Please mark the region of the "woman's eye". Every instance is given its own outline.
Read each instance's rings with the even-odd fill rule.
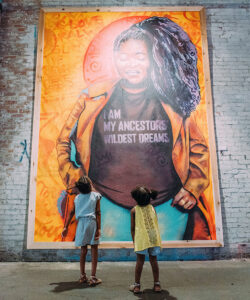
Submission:
[[[137,59],[143,61],[141,60],[145,60],[145,54],[140,53],[136,55],[136,57]]]

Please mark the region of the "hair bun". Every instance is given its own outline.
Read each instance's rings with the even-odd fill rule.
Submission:
[[[150,199],[151,197],[154,201],[155,200],[158,194],[159,193],[155,190],[151,190],[150,193]]]

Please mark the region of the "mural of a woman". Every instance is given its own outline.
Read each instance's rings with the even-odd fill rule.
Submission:
[[[203,194],[209,183],[209,152],[205,141],[195,121],[194,112],[200,100],[198,79],[196,50],[190,39],[180,26],[165,17],[152,17],[132,26],[117,37],[114,43],[114,60],[120,79],[108,90],[98,90],[99,84],[95,85],[82,93],[69,116],[58,138],[57,145],[59,172],[67,189],[73,189],[76,181],[84,174],[88,174],[98,191],[104,196],[102,202],[104,235],[102,240],[123,241],[131,241],[129,229],[129,209],[135,205],[130,195],[131,189],[138,184],[143,184],[159,191],[159,195],[153,203],[157,210],[163,240],[202,239],[211,239],[209,228],[210,224],[206,219],[206,203]]]

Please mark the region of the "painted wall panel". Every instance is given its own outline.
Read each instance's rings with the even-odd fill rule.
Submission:
[[[103,194],[102,205],[102,247],[131,247],[129,209],[135,204],[129,194],[132,187],[138,184],[144,184],[160,192],[154,204],[157,212],[164,246],[171,247],[217,246],[223,245],[218,182],[211,93],[204,10],[188,7],[190,8],[142,8],[105,9],[88,11],[70,9],[65,12],[49,9],[42,11],[40,18],[33,135],[30,194],[28,248],[65,248],[73,246],[76,223],[72,224],[67,238],[62,241],[61,232],[75,196],[74,191],[75,181],[86,172],[94,182],[95,188]],[[139,29],[146,38],[146,57],[149,61],[143,79],[139,78],[145,66],[145,57],[140,53],[135,52],[136,44],[127,52],[122,48],[129,41],[125,40],[114,50],[115,40],[127,30],[133,31]],[[131,86],[144,91],[144,98],[139,105],[147,105],[138,113],[133,103],[124,107],[127,102],[125,91],[131,91]],[[192,207],[192,198],[198,204],[190,210],[183,208],[186,204]]]

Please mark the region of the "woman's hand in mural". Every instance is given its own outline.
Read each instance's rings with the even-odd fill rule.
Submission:
[[[172,206],[178,205],[184,208],[184,209],[191,210],[197,203],[197,201],[195,197],[188,191],[183,188],[181,188],[179,192],[178,192],[174,198],[173,203],[172,201]]]
[[[85,101],[88,97],[88,94],[84,93],[82,93],[79,97],[77,101],[78,103],[82,108],[83,110],[85,107]]]
[[[75,121],[76,119],[78,120],[82,112],[85,108],[85,102],[87,98],[88,100],[88,94],[84,93],[82,93],[78,98],[76,103],[75,104],[73,109],[70,114],[68,119],[67,121],[69,124],[70,122],[71,128],[74,123],[75,125]],[[72,122],[73,120],[73,123]]]

